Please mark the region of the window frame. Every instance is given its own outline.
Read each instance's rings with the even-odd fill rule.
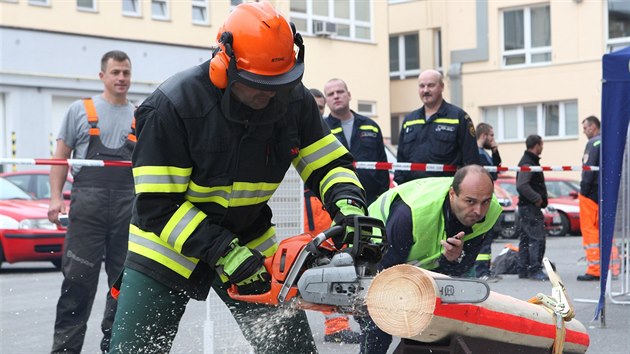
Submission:
[[[361,42],[373,43],[375,37],[374,30],[374,11],[372,2],[368,2],[369,21],[356,20],[356,3],[363,0],[348,0],[349,12],[349,18],[345,18],[335,17],[334,8],[335,10],[335,0],[303,0],[306,4],[306,8],[305,12],[289,11],[290,21],[295,23],[298,27],[298,31],[304,35],[315,36],[314,30],[313,21],[322,21],[335,23],[337,27],[337,32],[330,37],[339,40],[345,40]],[[313,1],[327,1],[328,7],[328,15],[315,15],[313,12]],[[357,28],[365,28],[369,29],[369,38],[361,38],[357,37]],[[349,35],[340,35],[340,29],[346,26],[349,28]],[[305,23],[305,28],[299,28],[301,23]]]
[[[122,15],[126,17],[132,17],[141,18],[142,16],[142,2],[139,0],[122,0],[121,3],[122,11]],[[124,5],[125,1],[132,3],[136,5],[136,11],[134,12],[127,11],[124,9]]]
[[[482,113],[482,121],[490,124],[494,127],[496,141],[502,143],[522,142],[530,134],[538,134],[546,140],[554,140],[579,139],[579,124],[575,126],[576,130],[574,134],[567,132],[568,125],[566,120],[572,118],[577,121],[577,111],[578,99],[571,100],[553,101],[533,103],[525,103],[513,105],[491,106],[481,107]],[[545,130],[547,121],[546,112],[546,108],[552,105],[558,105],[558,135],[547,135]],[[512,138],[505,138],[506,122],[505,112],[509,109],[516,109],[516,136]],[[525,120],[524,109],[527,107],[536,107],[536,132],[525,133]],[[576,103],[576,117],[567,117],[567,105]],[[488,115],[490,110],[496,110],[496,121],[490,121]]]
[[[546,7],[549,8],[549,39],[551,44],[551,7],[548,2],[543,4],[537,4],[529,6],[501,9],[501,64],[504,69],[520,68],[527,67],[543,66],[552,64],[552,45],[540,47],[532,47],[531,29],[532,23],[531,13],[533,9],[537,9]],[[511,11],[523,11],[523,28],[520,29],[523,31],[524,48],[518,49],[506,50],[506,43],[505,32],[506,26],[505,13]],[[507,58],[519,55],[524,55],[525,59],[525,63],[513,64],[507,64]],[[549,61],[532,62],[532,56],[539,54],[549,54]]]
[[[194,25],[199,25],[206,26],[210,25],[210,16],[209,1],[207,0],[192,0],[191,2],[191,6],[192,12],[191,16],[194,16],[194,12],[195,8],[203,8],[204,10],[204,14],[205,18],[203,21],[197,20],[193,17],[191,17],[191,20]]]
[[[79,1],[77,0],[77,2],[76,7],[77,11],[86,12],[98,12],[96,0],[90,0],[91,4],[91,7],[80,6],[79,3]]]
[[[420,72],[420,37],[418,32],[413,32],[411,33],[403,33],[389,36],[390,41],[394,38],[398,38],[398,70],[389,72],[390,79],[399,80],[404,80],[408,78],[412,78],[418,76]],[[418,62],[418,69],[406,69],[407,60],[406,49],[406,37],[415,35],[418,41],[418,54],[417,58]]]
[[[630,46],[630,36],[614,38],[610,39],[610,31],[609,27],[610,23],[610,18],[609,14],[610,10],[608,5],[609,5],[610,0],[603,2],[605,17],[604,23],[606,36],[606,52],[608,53]]]
[[[169,0],[151,0],[151,17],[153,20],[164,21],[169,21],[170,19],[170,5]],[[156,15],[154,12],[154,5],[155,3],[159,3],[164,4],[160,7],[164,10],[164,15]]]
[[[47,7],[51,7],[51,0],[28,0],[28,5],[35,6]]]
[[[374,117],[377,115],[376,112],[376,102],[374,101],[358,100],[357,103],[357,113],[368,117]],[[365,111],[360,109],[360,105],[365,105],[370,107],[370,111]]]

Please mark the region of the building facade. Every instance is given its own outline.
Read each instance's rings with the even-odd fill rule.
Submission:
[[[392,0],[386,1],[346,0],[280,0],[271,2],[294,23],[305,39],[307,68],[303,80],[306,86],[322,89],[328,79],[340,78],[346,81],[352,94],[351,108],[376,120],[395,146],[403,116],[421,106],[417,91],[417,76],[422,69],[436,68],[444,73],[446,85],[445,98],[466,110],[476,124],[483,121],[493,124],[505,165],[515,165],[522,153],[526,136],[533,133],[541,135],[546,143],[542,161],[544,165],[579,165],[585,138],[581,131],[581,120],[591,114],[600,116],[601,58],[603,54],[630,44],[630,2],[622,0],[505,1],[471,0],[452,1],[432,0]],[[45,0],[0,0],[0,157],[49,157],[64,111],[73,100],[102,91],[98,76],[100,56],[109,49],[125,50],[132,58],[133,73],[129,97],[138,104],[165,79],[181,70],[209,59],[220,26],[233,7],[242,1],[210,0],[126,0],[120,1],[88,0],[67,1]]]
[[[243,1],[188,0],[184,1],[158,0],[130,0],[116,1],[94,0],[60,1],[56,0],[0,0],[0,143],[0,157],[45,158],[50,156],[64,114],[69,104],[77,99],[102,92],[102,84],[98,78],[101,56],[109,50],[118,49],[127,52],[132,62],[132,83],[128,97],[138,105],[163,81],[175,73],[191,66],[201,64],[210,58],[218,30],[233,7]],[[343,2],[303,0],[299,1],[271,1],[285,16],[295,22],[298,30],[305,37],[306,69],[303,81],[306,86],[322,89],[327,79],[340,78],[347,82],[352,94],[352,109],[375,119],[384,127],[389,127],[389,95],[387,61],[387,3],[349,0]],[[5,165],[5,170],[16,167]],[[23,170],[31,167],[17,166]]]
[[[543,165],[581,165],[581,158],[586,138],[582,135],[581,120],[590,115],[601,116],[601,59],[603,54],[630,44],[630,2],[614,0],[533,1],[529,0],[501,1],[474,0],[462,1],[390,1],[389,12],[390,56],[390,104],[392,111],[391,130],[398,130],[405,114],[421,106],[417,92],[417,74],[420,69],[437,68],[445,74],[445,98],[466,110],[475,123],[486,122],[493,124],[505,166],[516,166],[525,148],[524,141],[529,134],[537,134],[543,137],[546,146],[541,159]],[[579,173],[574,173],[573,178],[579,178]]]

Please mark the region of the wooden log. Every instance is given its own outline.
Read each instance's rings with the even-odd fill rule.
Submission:
[[[446,340],[454,335],[460,335],[540,348],[552,348],[556,334],[555,317],[550,311],[541,305],[534,304],[494,292],[483,302],[474,304],[442,304],[435,278],[448,278],[450,277],[405,264],[388,268],[376,276],[368,290],[366,301],[370,316],[381,330],[394,336],[429,343]],[[589,345],[589,337],[584,326],[578,321],[574,319],[566,323],[566,333],[564,347],[565,352],[585,353]]]

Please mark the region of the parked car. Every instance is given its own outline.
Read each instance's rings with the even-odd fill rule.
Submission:
[[[545,183],[547,188],[549,199],[549,204],[557,209],[561,218],[561,227],[557,232],[557,236],[568,235],[570,234],[577,235],[581,234],[580,224],[579,205],[578,193],[580,189],[579,182],[567,178],[551,177],[545,177]]]
[[[494,193],[499,203],[502,207],[502,212],[493,229],[501,238],[515,238],[516,207],[509,192],[502,188],[499,184],[495,183],[494,186]]]
[[[34,199],[50,199],[51,191],[49,177],[49,170],[28,170],[26,171],[21,171],[0,173],[0,176],[5,178],[31,195]],[[64,199],[68,201],[69,204],[71,190],[73,181],[72,177],[69,173],[67,179],[64,185],[62,191]]]
[[[553,188],[552,190],[564,188],[556,184],[563,179],[556,180],[552,177],[545,177],[548,190],[548,207],[542,210],[545,217],[545,226],[549,235],[554,236],[564,236],[570,233],[579,233],[579,206],[577,206],[577,198],[574,202],[565,197],[559,198],[550,191],[549,184]],[[518,204],[518,192],[516,188],[516,178],[513,176],[500,175],[496,183],[513,195],[513,203]],[[571,220],[576,218],[575,217],[577,211],[577,231],[571,227]]]
[[[47,217],[48,203],[33,199],[30,195],[14,184],[4,178],[0,177],[0,265],[4,262],[13,263],[27,261],[51,261],[56,268],[61,268],[62,250],[66,233],[64,229],[49,221]]]

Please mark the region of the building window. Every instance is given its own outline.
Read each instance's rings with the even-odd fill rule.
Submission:
[[[365,116],[372,117],[376,116],[376,104],[375,102],[367,101],[358,101],[357,113]]]
[[[434,31],[434,69],[440,72],[443,72],[442,48],[441,37],[441,31],[440,29],[436,29]]]
[[[169,7],[168,0],[152,0],[151,5],[152,19],[161,20],[168,20],[169,18]]]
[[[306,34],[322,36],[332,36],[336,38],[343,38],[355,40],[368,41],[372,40],[372,18],[371,14],[372,10],[370,1],[360,0],[290,0],[290,20],[296,25],[296,29],[301,32]]]
[[[483,121],[493,126],[497,141],[507,142],[514,141],[521,141],[531,134],[536,134],[546,138],[577,138],[579,129],[577,101],[564,101],[562,102],[548,102],[544,103],[489,107],[483,108]]]
[[[50,6],[50,0],[28,0],[29,5],[42,6]]]
[[[551,45],[550,6],[547,5],[503,11],[503,66],[521,66],[543,64],[551,62]]]
[[[96,10],[96,5],[95,0],[77,0],[77,9],[81,11],[86,11],[95,12]]]
[[[139,17],[141,16],[141,12],[140,1],[138,0],[123,0],[122,3],[123,15],[128,16]]]
[[[630,45],[630,3],[626,0],[608,0],[608,51],[614,51]]]
[[[418,76],[420,67],[419,58],[419,37],[417,33],[413,34],[390,36],[389,45],[390,77],[394,79],[405,79],[411,76]]]
[[[208,6],[208,0],[192,0],[192,20],[193,24],[204,25],[209,25]]]

